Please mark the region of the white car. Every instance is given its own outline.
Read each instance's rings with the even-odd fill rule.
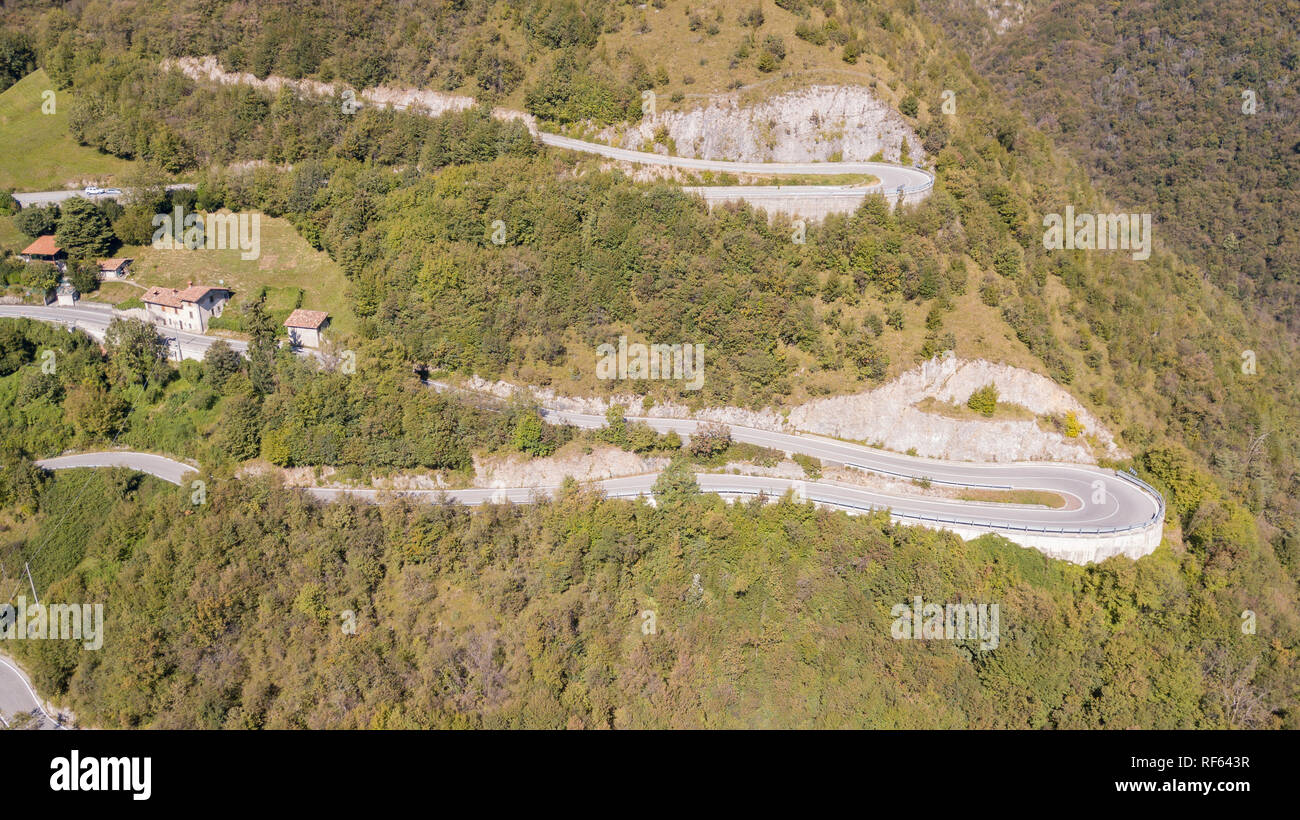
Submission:
[[[107,196],[117,196],[122,194],[122,190],[115,188],[107,188],[100,190],[100,194]]]
[[[92,186],[88,186],[84,189],[84,193],[89,196],[99,195],[104,193],[104,189],[98,187]]]

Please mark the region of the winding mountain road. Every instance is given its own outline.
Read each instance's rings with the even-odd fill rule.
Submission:
[[[1060,493],[1068,502],[1058,509],[1035,505],[972,502],[955,499],[887,493],[851,484],[747,475],[697,473],[700,490],[729,497],[779,497],[792,490],[796,497],[832,508],[855,512],[885,510],[902,522],[955,530],[968,536],[991,531],[1070,560],[1131,550],[1113,548],[1117,542],[1108,539],[1139,535],[1145,553],[1159,543],[1165,505],[1159,493],[1127,474],[1085,466],[1048,463],[966,464],[908,457],[817,436],[783,433],[730,425],[733,439],[888,476],[921,479],[944,485],[990,489],[1034,489]],[[558,484],[532,487],[386,491],[350,488],[306,488],[306,492],[325,501],[351,496],[373,501],[387,495],[471,505],[511,502],[526,503],[555,494]],[[132,452],[72,454],[35,462],[49,470],[113,466],[138,470],[178,485],[196,468],[158,455]],[[650,496],[657,473],[607,479],[591,483],[610,497]],[[687,437],[702,423],[691,419],[638,418],[662,433],[671,430]],[[594,428],[605,423],[603,417],[549,410],[544,412],[549,421]]]
[[[701,196],[709,203],[744,199],[757,207],[771,206],[777,208],[807,200],[830,201],[836,211],[852,211],[870,193],[916,195],[933,187],[934,175],[917,167],[881,162],[852,162],[758,163],[671,156],[614,147],[541,131],[534,131],[542,145],[601,156],[614,160],[637,164],[734,174],[828,176],[858,174],[875,176],[880,182],[864,185],[756,185],[734,186],[684,186],[683,191]],[[17,193],[13,196],[21,207],[42,206],[60,203],[75,196],[92,200],[119,199],[124,195],[85,195],[81,189]],[[193,188],[193,184],[177,184],[167,189]]]
[[[809,162],[756,162],[703,159],[665,155],[610,146],[539,130],[531,117],[519,111],[496,109],[492,116],[505,120],[519,119],[528,124],[530,132],[545,146],[596,155],[621,162],[720,173],[760,175],[833,175],[860,174],[876,176],[879,182],[865,185],[739,186],[686,186],[682,190],[701,196],[707,203],[742,200],[770,211],[817,214],[853,212],[867,195],[878,193],[888,196],[924,196],[934,183],[934,174],[917,167],[869,161]],[[118,199],[124,194],[104,194],[86,195],[82,189],[21,193],[13,194],[21,207],[56,204],[70,198],[80,196],[94,200],[107,198]],[[175,184],[167,189],[193,188],[193,184]],[[395,108],[404,109],[406,105],[396,103]]]
[[[829,191],[861,197],[868,193],[886,192],[914,193],[932,188],[934,175],[916,167],[869,161],[782,163],[767,163],[701,159],[672,156],[613,147],[545,132],[537,131],[538,138],[544,145],[598,155],[611,159],[645,165],[663,166],[694,170],[736,174],[842,175],[847,174],[868,174],[877,177],[881,182],[870,186],[703,186],[685,189],[696,192],[723,192],[737,196],[744,193],[778,191],[788,195],[793,190],[825,193]]]
[[[987,464],[944,461],[908,456],[810,434],[780,432],[726,424],[734,440],[793,454],[800,454],[884,476],[922,481],[948,486],[995,490],[1044,490],[1058,493],[1068,500],[1064,508],[1056,509],[1035,506],[991,505],[953,500],[882,494],[851,486],[805,481],[809,499],[852,509],[889,507],[897,516],[972,524],[999,529],[1034,528],[1052,532],[1113,532],[1146,526],[1163,513],[1163,501],[1153,492],[1123,473],[1080,465],[1040,462]],[[628,417],[629,421],[643,422],[659,433],[675,432],[687,438],[706,422],[690,419]],[[543,419],[593,430],[606,425],[604,416],[543,408]],[[779,495],[789,489],[789,480],[763,478],[770,492]],[[830,486],[850,492],[822,490]],[[739,492],[751,488],[737,486]]]

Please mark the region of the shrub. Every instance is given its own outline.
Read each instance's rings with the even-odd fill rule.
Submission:
[[[991,383],[973,392],[967,400],[967,407],[987,417],[991,417],[995,413],[998,397],[997,387]]]
[[[791,458],[803,469],[806,476],[810,479],[816,480],[820,478],[822,474],[822,465],[820,459],[800,453],[796,453]]]
[[[713,423],[709,423],[700,426],[692,435],[687,449],[690,454],[699,458],[710,458],[724,452],[731,444],[730,429],[725,425]]]
[[[1064,428],[1064,433],[1067,437],[1074,438],[1080,435],[1084,428],[1074,411],[1070,411],[1066,413]]]
[[[53,234],[57,228],[60,212],[58,206],[51,205],[46,207],[30,207],[20,210],[13,218],[14,225],[25,235],[34,238],[41,235]]]

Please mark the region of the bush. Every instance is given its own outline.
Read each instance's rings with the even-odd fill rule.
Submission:
[[[1064,433],[1067,437],[1074,438],[1079,436],[1082,432],[1084,428],[1074,411],[1070,411],[1066,414],[1064,426]]]
[[[67,275],[69,280],[79,293],[84,294],[90,293],[98,289],[100,283],[97,263],[83,261],[68,264]]]
[[[725,425],[714,423],[708,423],[698,427],[691,437],[687,450],[693,456],[704,459],[711,458],[727,450],[731,443],[730,429]]]
[[[41,235],[52,234],[56,230],[60,212],[58,206],[39,207],[33,206],[19,211],[14,217],[13,221],[15,226],[25,235],[34,238]]]
[[[973,392],[967,400],[967,407],[987,417],[991,417],[995,413],[998,397],[997,387],[991,383]]]
[[[816,480],[820,478],[822,474],[822,465],[820,459],[800,453],[796,453],[791,458],[803,469],[806,476],[810,479]]]

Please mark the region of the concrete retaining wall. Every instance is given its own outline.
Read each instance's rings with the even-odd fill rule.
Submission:
[[[1037,550],[1052,558],[1082,565],[1102,561],[1118,555],[1123,555],[1135,560],[1151,553],[1160,545],[1163,535],[1163,510],[1161,515],[1144,527],[1113,533],[1051,533],[947,523],[891,514],[891,520],[901,525],[920,526],[936,530],[952,532],[964,540],[970,540],[988,534],[1000,535],[1021,546]],[[861,511],[814,500],[814,504],[856,515],[866,514]],[[752,497],[730,493],[717,493],[729,502]],[[769,500],[774,503],[779,500],[774,496]]]
[[[683,187],[684,192],[701,196],[710,208],[725,202],[744,201],[756,209],[763,209],[770,215],[781,213],[811,221],[821,221],[830,214],[851,214],[859,208],[867,195],[876,192],[869,189],[855,190],[828,187],[825,195],[791,195],[774,186],[710,186],[706,187]],[[908,204],[923,200],[928,196],[931,188],[904,193],[903,201]],[[886,194],[887,202],[893,207],[898,199],[897,193]]]
[[[1019,545],[1037,550],[1050,557],[1078,564],[1085,564],[1102,561],[1113,556],[1122,555],[1135,559],[1151,554],[1160,544],[1163,533],[1163,520],[1157,521],[1141,529],[1109,534],[1059,534],[990,529],[922,522],[914,519],[896,518],[899,523],[949,530],[967,540],[992,532],[1003,536]]]

